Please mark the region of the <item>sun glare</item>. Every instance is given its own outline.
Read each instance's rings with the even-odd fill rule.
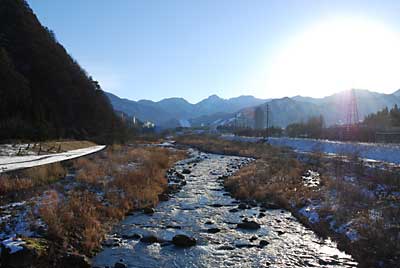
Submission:
[[[321,23],[287,41],[287,46],[283,47],[269,66],[264,87],[270,96],[274,91],[283,96],[303,95],[308,96],[320,97],[351,88],[359,88],[383,91],[390,93],[400,87],[400,76],[398,71],[400,67],[400,34],[379,23],[361,19],[336,19]]]

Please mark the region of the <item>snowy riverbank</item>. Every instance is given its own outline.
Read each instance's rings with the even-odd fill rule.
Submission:
[[[76,158],[94,153],[102,150],[107,146],[103,145],[94,146],[80,149],[72,150],[61,153],[38,155],[14,156],[0,156],[0,173],[21,169],[48,164],[59,162]]]
[[[362,158],[370,160],[387,162],[389,163],[400,164],[400,145],[396,144],[359,143],[351,142],[345,142],[322,140],[299,138],[277,137],[270,137],[267,142],[273,145],[290,147],[299,152],[313,152],[317,151],[329,154],[348,155],[358,154]],[[232,140],[248,142],[259,142],[264,138],[258,137],[246,137],[230,135],[223,135],[222,138],[228,140]]]

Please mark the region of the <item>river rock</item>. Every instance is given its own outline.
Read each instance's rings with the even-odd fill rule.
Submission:
[[[190,174],[191,172],[191,170],[189,169],[183,169],[182,174]]]
[[[157,237],[153,235],[148,235],[150,236],[145,236],[140,239],[141,242],[146,243],[152,244],[155,243],[160,243],[161,241]]]
[[[211,228],[207,230],[208,233],[212,233],[213,234],[217,233],[221,231],[221,229],[217,228]]]
[[[238,205],[238,209],[243,209],[241,210],[249,208],[247,204],[242,203]]]
[[[218,250],[234,250],[235,248],[231,246],[227,245],[223,245],[225,246],[221,246],[216,249]]]
[[[260,248],[262,248],[268,245],[270,243],[268,241],[264,240],[260,240],[259,245]]]
[[[0,255],[1,253],[0,262],[0,267],[17,268],[34,267],[41,262],[41,256],[45,255],[48,248],[48,244],[45,239],[37,238],[32,238],[25,240],[14,238],[10,238],[0,243]],[[90,267],[90,263],[89,266],[67,266],[67,268],[72,267],[85,267],[83,268]],[[87,263],[90,262],[86,259]]]
[[[253,236],[248,240],[251,242],[252,242],[258,239],[258,237],[257,236]]]
[[[5,248],[2,244],[1,253],[1,267],[18,268],[30,267],[37,259],[38,255],[35,251],[28,249],[25,247],[17,252],[13,253],[7,248]]]
[[[236,208],[232,208],[234,209],[230,209],[229,212],[234,213],[238,212],[239,210]]]
[[[155,212],[154,208],[151,208],[147,207],[143,209],[143,213],[150,215],[154,214]]]
[[[262,218],[266,216],[266,214],[262,212],[260,212],[258,216],[258,218]]]
[[[122,235],[122,238],[125,239],[132,239],[136,240],[141,239],[141,235],[134,233],[135,234]]]
[[[237,226],[237,228],[243,229],[254,230],[258,229],[262,226],[256,222],[252,221],[243,221],[242,223],[238,223]]]
[[[185,235],[179,234],[174,236],[172,242],[173,244],[179,247],[188,247],[195,246],[196,244],[196,239],[191,237],[189,237]]]
[[[85,256],[83,255],[72,253],[68,253],[61,257],[57,264],[57,267],[68,268],[90,268],[91,266],[90,260]],[[29,267],[31,266],[26,266]]]
[[[169,195],[166,193],[161,193],[163,194],[159,194],[158,197],[159,201],[168,201],[169,199]]]
[[[118,262],[114,264],[114,268],[126,268],[129,267],[125,264],[121,262]]]
[[[181,226],[175,225],[168,225],[167,224],[166,229],[181,229]]]
[[[274,203],[270,202],[266,202],[266,203],[261,204],[261,207],[264,209],[280,209],[281,207]]]
[[[176,177],[182,180],[185,179],[185,176],[182,174],[178,172],[176,172]]]
[[[248,207],[257,207],[258,206],[257,202],[253,200],[249,200],[248,202],[247,200]]]
[[[223,207],[223,205],[222,204],[214,203],[216,204],[212,204],[209,206],[217,208]]]

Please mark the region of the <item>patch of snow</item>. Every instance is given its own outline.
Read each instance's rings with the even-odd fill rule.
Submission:
[[[54,154],[40,155],[18,156],[0,156],[0,173],[15,170],[37,166],[53,163],[72,159],[76,158],[97,152],[104,149],[106,145],[98,145],[100,146],[95,146],[73,150],[61,153]]]
[[[302,176],[303,183],[305,186],[310,188],[317,187],[320,185],[320,177],[319,173],[311,170],[308,170],[304,176]]]
[[[299,210],[299,213],[308,218],[308,220],[312,223],[318,223],[320,220],[319,215],[317,211],[317,209],[321,206],[311,204],[304,207]]]
[[[290,147],[299,152],[313,152],[317,150],[330,155],[359,155],[365,161],[375,163],[381,161],[389,163],[400,164],[400,144],[383,144],[373,143],[351,142],[344,142],[325,140],[308,139],[304,138],[274,137],[269,137],[266,141],[272,145]],[[227,134],[220,137],[227,140],[232,140],[246,142],[259,142],[265,139],[261,137],[254,137],[236,136],[232,134]]]
[[[334,228],[334,229],[336,232],[341,234],[345,234],[348,239],[352,241],[355,241],[359,239],[359,237],[358,232],[351,227],[352,221],[350,221],[346,223],[341,225],[337,228]]]
[[[2,245],[10,250],[10,254],[13,254],[23,249],[22,245],[26,244],[25,243],[22,239],[13,237],[12,237],[3,241],[2,240]]]

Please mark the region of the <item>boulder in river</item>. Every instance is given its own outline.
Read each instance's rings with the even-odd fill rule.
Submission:
[[[217,250],[233,250],[236,249],[232,246],[228,245],[224,245],[219,247],[218,246]]]
[[[143,208],[143,213],[150,215],[154,214],[155,211],[154,208],[146,207],[147,208]]]
[[[125,264],[121,262],[118,262],[114,264],[114,268],[126,268],[129,267]]]
[[[253,221],[243,221],[242,223],[238,223],[237,226],[237,228],[251,230],[256,230],[260,228],[261,226],[257,222]]]
[[[36,265],[41,262],[41,256],[45,255],[48,249],[48,243],[46,240],[39,238],[28,238],[23,240],[19,238],[10,238],[5,240],[0,243],[0,254],[1,252],[0,263],[1,267],[15,268],[19,268],[32,267]],[[79,266],[65,266],[68,267],[85,267],[83,268],[90,267],[90,263],[88,259],[84,258],[87,265]]]
[[[251,242],[252,242],[258,239],[258,237],[257,236],[253,236],[248,240]]]
[[[279,209],[282,208],[277,205],[277,204],[270,202],[265,202],[267,203],[262,203],[261,206],[263,209]]]
[[[188,247],[195,246],[196,244],[196,239],[182,234],[179,234],[174,236],[172,242],[175,246],[182,247]]]
[[[185,176],[182,174],[178,172],[176,172],[176,176],[177,178],[182,180],[185,179]]]
[[[266,216],[266,214],[262,212],[260,212],[258,216],[258,218],[262,218]]]
[[[189,169],[183,169],[182,173],[185,174],[190,174],[191,172],[191,170]]]
[[[61,257],[57,265],[57,267],[70,268],[90,268],[91,266],[90,261],[86,256],[78,254],[72,253],[68,253]]]
[[[166,229],[181,229],[181,226],[175,225],[168,225],[167,224]]]
[[[169,195],[166,193],[161,193],[163,194],[159,194],[158,197],[159,201],[168,201],[169,199]]]
[[[262,248],[268,245],[270,243],[268,241],[264,240],[260,240],[259,245],[260,248]]]
[[[247,204],[242,203],[238,205],[238,209],[245,209],[249,208]]]
[[[207,230],[208,233],[212,233],[213,234],[217,233],[221,231],[221,229],[217,228],[211,228]]]
[[[158,243],[163,242],[160,239],[153,235],[147,235],[149,236],[145,236],[140,239],[141,242],[146,243],[152,244],[154,243]]]
[[[139,234],[135,233],[133,234],[126,234],[125,236],[125,234],[121,236],[123,239],[130,239],[137,240],[141,239],[142,236]]]

